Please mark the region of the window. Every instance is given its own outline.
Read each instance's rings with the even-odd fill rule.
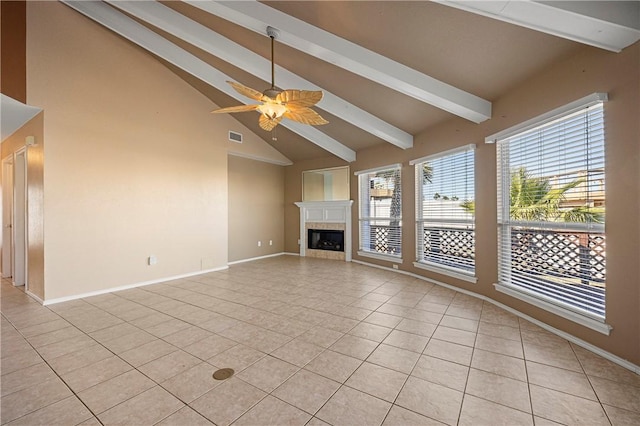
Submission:
[[[459,148],[409,162],[415,166],[416,180],[416,231],[417,253],[415,266],[475,282],[475,226],[474,215],[475,211],[474,190],[474,156],[475,144]]]
[[[400,164],[381,168],[355,172],[359,180],[359,232],[360,238],[358,255],[377,257],[397,261],[401,259],[402,221],[401,176],[401,169]]]
[[[580,322],[586,317],[603,323],[605,312],[606,252],[606,239],[604,231],[605,204],[605,166],[603,102],[607,94],[594,94],[532,122],[525,123],[524,127],[497,137],[499,276],[498,290],[515,290],[533,303],[559,314]],[[584,326],[590,322],[584,319]]]

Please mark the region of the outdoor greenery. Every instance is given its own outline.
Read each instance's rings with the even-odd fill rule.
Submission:
[[[423,184],[431,183],[432,182],[433,174],[433,170],[432,166],[428,163],[424,163],[422,169],[422,174]]]
[[[584,206],[567,209],[562,209],[560,205],[565,198],[565,193],[586,181],[582,179],[576,179],[562,186],[555,188],[550,184],[549,179],[531,176],[523,166],[511,173],[510,198],[510,215],[511,219],[527,221],[582,222],[589,222],[604,223],[604,209]],[[475,201],[465,201],[459,205],[471,214],[475,214]]]
[[[401,206],[402,189],[401,180],[401,176],[396,169],[390,169],[376,173],[376,176],[385,180],[389,183],[393,182],[390,211],[390,216],[391,220],[389,226],[389,243],[392,251],[398,254],[401,252],[400,233],[400,219],[402,215]],[[433,175],[433,169],[428,163],[424,163],[422,170],[422,175],[423,183],[431,182]]]

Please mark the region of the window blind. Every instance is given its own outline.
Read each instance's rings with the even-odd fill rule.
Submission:
[[[553,304],[596,319],[603,319],[605,314],[606,254],[606,239],[604,231],[605,207],[605,135],[603,103],[598,102],[497,141],[499,260],[499,282]]]
[[[364,252],[401,257],[402,222],[401,170],[399,164],[388,168],[381,168],[371,171],[358,173],[359,185],[359,220],[360,250]]]
[[[474,157],[475,145],[470,145],[415,161],[416,185],[416,237],[417,262],[436,267],[471,275],[475,274],[475,206]]]

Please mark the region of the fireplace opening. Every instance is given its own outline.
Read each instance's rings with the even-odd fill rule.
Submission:
[[[308,236],[307,240],[309,249],[336,251],[344,252],[344,230],[326,230],[308,229]]]

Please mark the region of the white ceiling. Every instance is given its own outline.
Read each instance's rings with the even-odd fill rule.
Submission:
[[[43,109],[26,105],[14,99],[3,94],[0,94],[0,126],[1,140],[2,142],[39,113]]]
[[[282,120],[277,141],[257,126],[257,113],[235,114],[236,118],[293,161],[332,154],[347,161],[354,161],[359,149],[387,142],[403,150],[412,146],[414,136],[436,123],[456,116],[477,123],[491,118],[491,103],[517,84],[552,63],[589,46],[618,51],[640,39],[640,2],[600,2],[464,1],[418,2],[348,2],[334,1],[218,2],[201,0],[177,2],[64,1],[67,5],[145,49],[221,107],[251,102],[235,92],[225,81],[233,80],[261,91],[270,84],[270,44],[266,32],[266,25],[277,27],[279,34],[276,44],[276,84],[280,87],[325,91],[325,97],[316,108],[331,124],[315,127]]]

